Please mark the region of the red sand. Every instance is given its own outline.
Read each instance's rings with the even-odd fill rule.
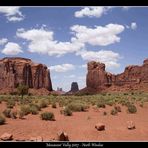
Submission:
[[[104,109],[99,109],[95,110],[91,107],[87,112],[74,112],[72,116],[65,116],[61,114],[60,113],[60,109],[59,107],[54,109],[54,108],[49,107],[44,109],[41,110],[43,111],[50,111],[54,113],[56,121],[44,121],[40,119],[40,115],[27,115],[24,120],[20,119],[6,119],[7,121],[5,125],[0,125],[0,135],[1,135],[6,132],[9,133],[13,134],[15,140],[16,139],[23,139],[28,140],[32,137],[42,136],[45,142],[57,138],[57,133],[60,131],[64,131],[68,134],[70,141],[148,141],[148,104],[144,104],[143,108],[137,106],[137,110],[138,110],[136,114],[128,114],[126,111],[126,107],[121,107],[122,111],[122,112],[115,116],[111,115],[110,116],[110,111],[113,107],[108,106]],[[106,127],[104,131],[97,131],[95,128],[95,124],[97,123],[100,122],[104,123]],[[135,123],[136,129],[132,130],[128,130],[126,122],[128,121],[131,120]],[[1,104],[0,105],[0,111],[2,112],[5,108],[5,104],[3,103]],[[105,110],[108,114],[104,117],[103,113]]]

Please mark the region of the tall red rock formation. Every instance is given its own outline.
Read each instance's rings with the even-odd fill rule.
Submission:
[[[123,73],[115,75],[107,72],[105,70],[105,64],[98,62],[93,61],[88,63],[88,70],[86,82],[87,88],[90,88],[99,91],[117,91],[136,90],[144,90],[148,91],[148,59],[146,59],[145,61],[144,59],[143,65],[139,66],[137,65],[134,66],[134,65],[126,67]]]
[[[44,88],[50,91],[52,90],[52,85],[50,77],[50,73],[47,67],[48,66],[46,66],[42,64],[37,64],[33,63],[30,59],[15,57],[17,58],[4,58],[0,60],[0,90],[5,89],[9,90],[12,89],[16,88],[19,84],[24,84],[29,86],[29,88],[40,89],[40,88]]]

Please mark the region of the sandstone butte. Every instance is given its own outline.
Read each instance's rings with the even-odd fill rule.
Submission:
[[[46,66],[42,64],[37,64],[33,62],[29,59],[25,58],[15,57],[10,58],[7,57],[0,60],[0,93],[7,93],[14,92],[19,84],[23,84],[28,85],[30,89],[29,90],[33,93],[40,93],[38,92],[45,94],[49,93],[49,91],[52,91],[52,85],[50,77],[50,73],[47,67],[48,66]]]
[[[125,91],[148,91],[148,59],[146,59],[142,62],[144,63],[140,66],[136,65],[127,66],[124,71],[123,73],[115,75],[105,71],[105,64],[98,62],[92,61],[87,64],[87,69],[88,71],[86,79],[86,88],[82,89],[81,92],[103,92],[118,91],[116,92]]]

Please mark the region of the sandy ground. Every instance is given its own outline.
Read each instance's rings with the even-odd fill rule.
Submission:
[[[137,110],[138,110],[136,114],[128,114],[126,111],[126,107],[121,107],[122,112],[115,116],[110,115],[110,110],[114,107],[108,106],[104,109],[97,109],[97,110],[92,107],[86,112],[74,112],[72,116],[65,116],[60,113],[60,108],[52,108],[49,106],[41,111],[50,111],[54,113],[56,121],[44,121],[40,119],[40,115],[29,115],[25,116],[25,119],[11,119],[7,118],[6,124],[0,126],[0,135],[6,132],[8,133],[12,133],[15,139],[23,139],[28,140],[32,137],[42,136],[45,141],[48,141],[52,139],[56,139],[58,131],[64,131],[68,134],[70,141],[148,141],[148,104],[144,104],[143,108],[137,106]],[[97,131],[95,128],[95,124],[99,122],[104,123],[106,127],[104,131]],[[132,130],[127,130],[127,121],[131,120],[136,124],[136,129]],[[6,108],[4,102],[0,104],[0,111],[2,111]],[[105,110],[108,114],[106,116],[102,115]]]

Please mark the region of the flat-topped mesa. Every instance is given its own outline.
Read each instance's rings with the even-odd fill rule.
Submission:
[[[135,65],[131,65],[126,67],[123,73],[115,75],[107,72],[105,70],[105,64],[93,61],[88,63],[87,65],[88,67],[87,79],[86,80],[87,88],[90,88],[98,90],[96,91],[113,90],[148,90],[148,59],[145,59],[142,66]]]
[[[27,63],[32,62],[31,59],[19,57],[6,57],[2,59],[0,59],[0,62],[5,62],[10,61],[19,62],[17,61],[22,62],[27,62],[25,63],[29,62]]]
[[[28,85],[30,89],[31,88],[37,89],[42,88],[44,88],[50,91],[52,90],[52,85],[50,77],[50,73],[47,67],[48,66],[46,66],[42,64],[36,64],[31,61],[31,59],[29,59],[17,57],[9,58],[7,57],[0,60],[0,89],[13,89],[17,87],[20,84]]]

